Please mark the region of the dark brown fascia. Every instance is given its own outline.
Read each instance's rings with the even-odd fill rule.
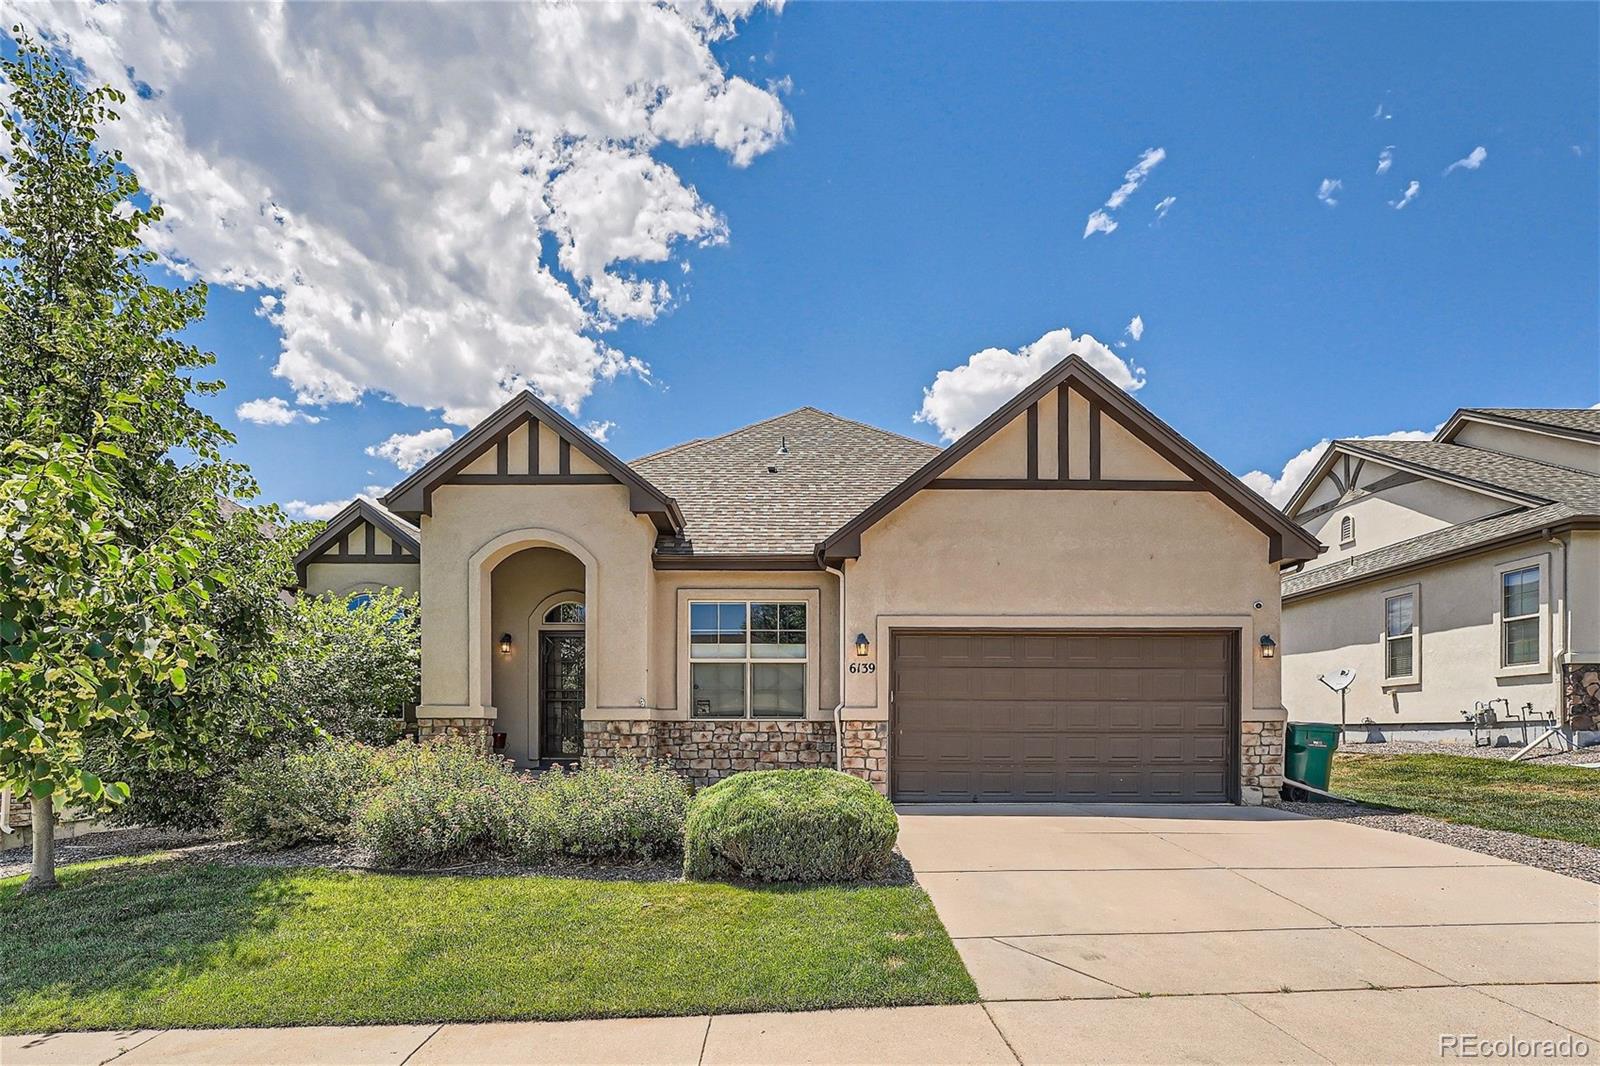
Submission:
[[[1091,467],[1095,466],[1099,451],[1095,431],[1100,413],[1107,414],[1138,439],[1200,483],[1232,509],[1269,536],[1272,562],[1314,558],[1323,549],[1319,542],[1244,485],[1177,432],[1123,392],[1079,356],[1065,358],[1035,382],[818,545],[815,552],[819,560],[829,564],[861,555],[861,534],[897,508],[917,492],[930,486],[949,468],[1054,389],[1063,389],[1059,401],[1064,402],[1068,385],[1085,396],[1091,404]],[[1058,489],[1075,487],[1062,467],[1059,481],[1049,483]],[[1103,483],[1104,487],[1123,488],[1143,482]],[[1058,440],[1058,456],[1066,452]]]
[[[386,494],[380,502],[397,514],[416,518],[431,513],[432,490],[451,480],[471,478],[463,483],[545,484],[593,484],[599,482],[599,475],[570,475],[570,450],[574,447],[607,472],[607,480],[620,483],[629,489],[629,508],[635,513],[649,516],[662,533],[680,533],[685,522],[676,502],[537,397],[525,389]],[[522,424],[547,424],[561,441],[561,474],[524,476],[499,473],[492,475],[463,475],[459,472],[492,448],[497,448],[497,470],[505,470],[503,439]],[[537,443],[530,441],[530,460],[537,455]]]
[[[1400,575],[1441,564],[1478,555],[1525,541],[1544,542],[1557,534],[1579,530],[1600,530],[1600,516],[1580,515],[1572,518],[1511,533],[1483,542],[1461,547],[1416,560],[1348,577],[1309,589],[1282,596],[1282,603],[1288,604],[1371,581],[1388,580]]]
[[[809,554],[778,555],[768,554],[658,555],[653,556],[654,569],[672,571],[815,571],[823,568],[815,555]]]
[[[311,562],[336,563],[420,563],[420,544],[416,536],[400,525],[388,514],[365,499],[358,498],[327,522],[324,529],[295,556],[294,565],[299,587],[304,589],[307,579],[307,568]],[[368,524],[368,533],[362,554],[351,555],[344,540],[359,521]],[[409,554],[378,555],[374,550],[374,528],[380,528],[390,537],[392,544],[403,547]],[[341,542],[341,556],[318,558],[336,541]]]
[[[1450,442],[1465,421],[1478,421],[1512,428],[1527,429],[1590,443],[1600,442],[1600,433],[1569,427],[1550,424],[1531,419],[1522,419],[1499,413],[1492,413],[1479,409],[1464,408],[1457,410],[1435,436],[1434,440],[1443,443]]]

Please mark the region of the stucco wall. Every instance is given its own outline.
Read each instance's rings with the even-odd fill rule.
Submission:
[[[447,485],[434,491],[432,515],[423,517],[422,597],[427,606],[422,626],[423,703],[418,716],[493,717],[494,618],[488,577],[494,566],[526,547],[545,546],[568,551],[585,563],[584,582],[588,619],[586,716],[627,711],[634,715],[650,704],[649,631],[655,580],[650,556],[656,533],[650,521],[630,513],[628,490],[620,485],[573,486]]]
[[[846,565],[845,611],[848,633],[865,632],[872,638],[875,672],[846,677],[846,718],[888,718],[889,638],[893,629],[921,627],[1002,628],[1220,628],[1241,630],[1240,673],[1244,721],[1282,720],[1277,663],[1255,653],[1260,634],[1278,632],[1279,574],[1269,559],[1268,537],[1207,492],[924,490],[863,535],[861,558]]]
[[[1461,710],[1470,710],[1476,701],[1505,697],[1515,712],[1531,701],[1538,716],[1550,717],[1557,705],[1558,683],[1551,665],[1564,651],[1561,620],[1562,550],[1537,537],[1520,545],[1285,603],[1283,627],[1284,701],[1292,720],[1338,722],[1340,700],[1315,678],[1340,668],[1353,668],[1358,676],[1348,692],[1348,721],[1354,725],[1370,717],[1376,725],[1462,724]],[[1502,677],[1497,613],[1501,588],[1496,570],[1500,565],[1529,558],[1545,558],[1547,579],[1541,593],[1546,616],[1544,653],[1546,664],[1540,673]],[[1385,687],[1381,643],[1383,599],[1386,592],[1412,584],[1419,586],[1419,684]],[[1580,589],[1600,587],[1600,570],[1584,562],[1585,572],[1572,571],[1569,587],[1576,599],[1583,599]]]
[[[420,591],[420,565],[414,560],[409,563],[334,563],[312,562],[307,565],[306,593],[315,596],[330,592],[342,595],[376,591],[386,587],[395,587],[415,596]]]
[[[1420,479],[1365,495],[1300,523],[1327,546],[1329,550],[1306,565],[1309,570],[1412,537],[1505,510],[1514,505],[1503,500],[1429,479]],[[1358,486],[1368,487],[1399,472],[1369,459],[1363,466]],[[1355,543],[1348,548],[1340,545],[1341,520],[1347,515],[1355,518]]]
[[[1591,472],[1600,475],[1600,446],[1555,436],[1496,425],[1468,421],[1457,431],[1452,443],[1526,457],[1534,460]]]

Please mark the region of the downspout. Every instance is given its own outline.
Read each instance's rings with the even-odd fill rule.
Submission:
[[[10,823],[11,799],[11,791],[9,787],[0,787],[0,834],[10,835],[15,831]]]
[[[838,701],[833,710],[833,719],[835,727],[835,768],[841,773],[844,769],[844,740],[842,724],[842,713],[845,703],[846,670],[847,666],[846,580],[843,564],[837,569],[823,562],[824,569],[837,577],[839,586],[838,635]]]
[[[1568,577],[1569,550],[1568,541],[1552,533],[1549,540],[1561,547],[1561,612],[1551,630],[1559,630],[1561,645],[1559,657],[1552,648],[1555,697],[1552,716],[1554,726],[1564,728],[1566,716],[1566,665],[1564,661],[1571,653],[1571,616]],[[1571,734],[1567,734],[1566,738],[1570,748],[1572,741]]]

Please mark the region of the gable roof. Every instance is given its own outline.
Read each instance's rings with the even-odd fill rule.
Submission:
[[[1289,505],[1289,513],[1294,514],[1327,475],[1339,453],[1363,457],[1438,481],[1457,485],[1506,501],[1510,508],[1348,557],[1315,569],[1286,575],[1281,586],[1287,599],[1374,577],[1412,569],[1563,529],[1600,527],[1600,475],[1521,457],[1457,444],[1447,440],[1464,415],[1484,411],[1530,423],[1537,419],[1577,426],[1591,422],[1600,426],[1600,412],[1558,409],[1462,409],[1432,441],[1378,440],[1335,440]]]
[[[1323,549],[1318,541],[1079,357],[1071,354],[979,424],[817,545],[817,556],[826,563],[859,556],[861,535],[1055,388],[1068,384],[1089,398],[1137,438],[1207,488],[1215,496],[1270,537],[1272,561],[1312,559]]]
[[[1391,465],[1451,481],[1495,495],[1528,503],[1569,502],[1577,506],[1593,506],[1600,477],[1526,458],[1449,443],[1433,441],[1382,440],[1378,441],[1339,441],[1334,444],[1354,454],[1367,456]]]
[[[303,587],[307,579],[307,567],[360,523],[364,522],[384,531],[394,543],[402,546],[411,554],[386,557],[381,561],[409,563],[419,562],[421,553],[420,532],[417,527],[388,511],[377,503],[365,497],[358,497],[327,522],[323,529],[295,556],[294,565],[299,584]]]
[[[807,406],[712,438],[692,440],[635,460],[629,465],[680,500],[685,523],[681,536],[658,540],[657,559],[716,555],[785,555],[798,557],[797,565],[815,565],[811,558],[815,544],[939,453],[939,447]]]
[[[387,493],[380,502],[394,512],[413,519],[431,513],[432,490],[449,480],[518,427],[526,424],[541,423],[630,490],[630,507],[634,513],[650,516],[661,532],[681,533],[684,520],[676,502],[530,391],[525,390],[513,396],[504,405]]]
[[[1457,411],[1436,436],[1436,440],[1448,442],[1453,439],[1463,423],[1473,420],[1534,429],[1582,440],[1600,441],[1600,408],[1464,408]]]

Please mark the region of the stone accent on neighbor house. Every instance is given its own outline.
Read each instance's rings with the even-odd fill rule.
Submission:
[[[585,720],[584,762],[604,766],[626,757],[660,760],[684,775],[699,788],[743,770],[826,768],[835,766],[835,730],[832,722],[806,719],[788,720]],[[845,721],[845,771],[867,780],[882,792],[887,788],[887,722]]]
[[[1275,805],[1280,802],[1280,792],[1283,782],[1286,722],[1241,722],[1240,759],[1240,801],[1245,805]]]

